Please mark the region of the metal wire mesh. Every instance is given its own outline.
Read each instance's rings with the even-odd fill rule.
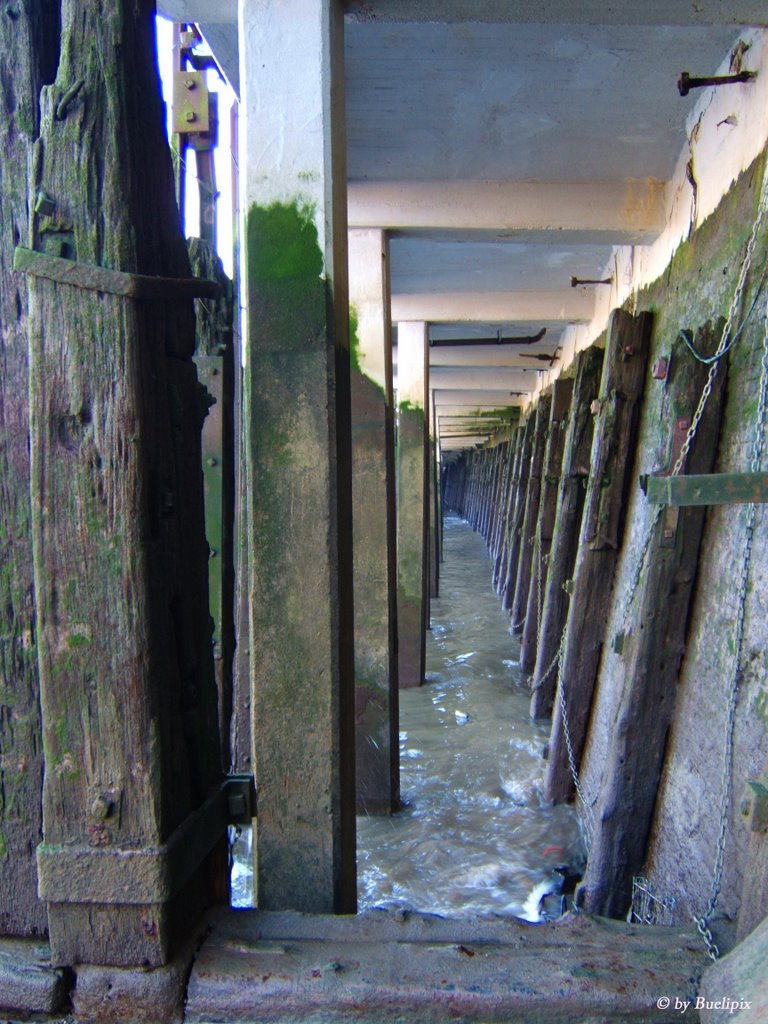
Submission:
[[[660,897],[655,894],[648,879],[642,876],[635,876],[633,880],[632,903],[627,919],[631,923],[637,923],[651,925],[671,926],[674,922],[674,912],[677,901],[672,897]]]

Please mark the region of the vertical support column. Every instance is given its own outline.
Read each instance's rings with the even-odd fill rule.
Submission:
[[[399,684],[402,689],[421,685],[424,677],[426,619],[428,594],[427,583],[428,501],[429,491],[428,464],[429,442],[426,408],[428,389],[428,349],[427,326],[424,322],[403,322],[398,325],[398,386],[397,503],[397,544],[398,566],[397,608],[399,643]]]
[[[17,251],[17,264],[28,270],[32,527],[45,770],[43,794],[44,842],[37,848],[39,891],[47,903],[53,963],[157,966],[168,961],[188,938],[202,912],[226,892],[226,814],[223,804],[211,643],[201,471],[199,386],[193,362],[194,325],[187,255],[177,218],[170,158],[164,136],[154,48],[154,5],[123,0],[77,1],[62,6],[61,55],[54,83],[42,90],[40,138],[33,170],[35,187],[47,197],[34,211],[27,254]],[[92,267],[107,267],[129,284],[131,274],[182,279],[157,301],[141,301],[94,281]],[[35,275],[52,250],[66,253],[69,272],[82,287]]]
[[[42,836],[41,798],[43,766],[38,671],[35,644],[35,607],[32,558],[30,497],[27,314],[27,292],[13,272],[14,236],[27,240],[31,204],[28,197],[27,172],[31,140],[37,135],[40,82],[56,49],[59,16],[50,0],[32,9],[28,4],[4,9],[0,18],[0,60],[5,68],[12,69],[12,88],[0,89],[0,151],[2,155],[2,187],[0,191],[0,439],[0,716],[0,935],[23,936],[44,934],[47,928],[46,904],[38,898],[35,850]]]
[[[531,574],[521,645],[520,667],[523,672],[530,675],[535,666],[538,641],[543,615],[543,597],[554,526],[563,450],[573,386],[573,379],[560,378],[553,383],[549,425],[540,486],[539,515],[534,538]]]
[[[352,364],[352,425],[355,633],[355,705],[357,806],[360,813],[388,813],[399,807],[399,776],[396,590],[396,539],[391,325],[389,307],[388,239],[384,231],[376,229],[356,229],[349,231],[350,309]]]
[[[249,533],[255,772],[259,791],[257,904],[264,909],[294,909],[309,912],[355,911],[354,680],[352,575],[351,468],[343,74],[343,17],[333,0],[241,0],[240,50],[245,69],[243,148],[248,326],[246,382],[246,444],[252,484]]]
[[[549,427],[551,395],[541,395],[534,414],[534,422],[528,482],[525,498],[525,506],[521,529],[519,559],[514,595],[510,608],[512,627],[515,632],[521,632],[525,620],[529,589],[532,577],[532,564],[534,553],[534,538],[540,502],[541,479],[545,448]]]
[[[594,429],[590,473],[582,521],[560,674],[565,690],[568,721],[564,723],[561,700],[555,704],[546,781],[546,798],[561,803],[569,799],[574,788],[565,729],[567,723],[576,766],[580,764],[605,633],[614,572],[623,536],[630,471],[635,455],[636,436],[650,341],[652,314],[643,312],[636,317],[621,309],[611,314],[600,388],[599,410]]]
[[[537,643],[536,663],[532,679],[531,717],[535,719],[551,717],[557,678],[554,660],[558,651],[568,612],[569,596],[566,590],[575,562],[590,460],[594,420],[591,406],[598,393],[604,351],[594,345],[578,354],[569,421],[566,434],[549,563],[544,588],[543,605]]]
[[[520,555],[522,530],[529,476],[535,417],[534,413],[529,413],[527,421],[522,427],[516,463],[516,472],[513,481],[514,495],[508,527],[507,571],[501,586],[502,606],[505,610],[510,610],[514,599]]]

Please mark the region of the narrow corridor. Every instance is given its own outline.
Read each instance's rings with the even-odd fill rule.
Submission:
[[[546,763],[541,756],[549,731],[529,718],[530,692],[518,669],[519,641],[509,630],[509,620],[491,586],[491,567],[482,538],[457,516],[448,515],[445,526],[445,560],[441,567],[441,598],[432,601],[425,686],[400,693],[401,786],[404,809],[392,817],[358,817],[358,888],[361,909],[389,903],[450,916],[500,912],[538,921],[540,898],[563,879],[554,869],[565,864],[579,872],[584,858],[578,821],[571,806],[544,806],[542,795]],[[541,906],[545,914],[559,911],[559,898]]]

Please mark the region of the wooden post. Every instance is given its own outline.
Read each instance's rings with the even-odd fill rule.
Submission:
[[[46,904],[38,898],[35,850],[42,836],[41,800],[43,765],[38,673],[35,645],[35,616],[29,483],[29,413],[28,400],[27,289],[13,272],[13,245],[20,240],[26,244],[29,228],[29,213],[36,200],[30,200],[27,187],[28,159],[32,141],[38,133],[39,88],[56,58],[58,3],[44,2],[34,7],[21,3],[12,18],[8,9],[0,13],[0,66],[3,79],[12,84],[0,90],[0,151],[2,155],[2,187],[0,191],[0,684],[0,936],[42,936],[47,930]]]
[[[513,480],[514,495],[512,511],[509,520],[508,535],[507,571],[502,586],[502,607],[508,611],[513,604],[521,546],[521,537],[527,490],[535,419],[535,415],[530,414],[524,426],[519,447],[516,476]]]
[[[202,443],[206,536],[208,542],[209,602],[213,628],[213,654],[218,700],[222,768],[226,773],[233,769],[234,761],[231,742],[233,708],[233,668],[235,645],[235,583],[234,550],[235,456],[234,423],[235,374],[239,369],[239,360],[235,359],[233,340],[234,297],[232,283],[227,277],[211,244],[199,239],[189,239],[188,246],[191,269],[196,277],[218,281],[221,288],[220,299],[195,302],[196,326],[195,362],[201,382],[210,396],[211,406],[203,424]],[[241,730],[234,726],[234,736]]]
[[[594,345],[578,354],[571,409],[565,441],[562,467],[548,569],[543,591],[542,619],[537,640],[536,663],[532,678],[531,718],[550,718],[558,674],[552,666],[566,621],[569,598],[565,588],[571,577],[576,555],[590,460],[594,420],[591,404],[598,394],[604,351]]]
[[[500,537],[499,552],[496,559],[493,577],[496,593],[501,595],[506,581],[508,562],[510,538],[510,523],[513,510],[520,453],[520,449],[524,430],[523,426],[516,426],[509,446],[508,465],[506,480],[502,498],[503,504],[500,528]]]
[[[78,1],[63,6],[61,58],[55,82],[42,92],[41,138],[33,157],[32,185],[48,198],[37,205],[30,242],[43,269],[67,267],[69,284],[29,274],[31,473],[38,652],[46,766],[43,798],[44,842],[38,849],[39,887],[48,904],[52,960],[57,964],[155,965],[168,961],[226,882],[226,811],[221,781],[208,597],[201,472],[199,387],[192,358],[195,321],[189,295],[189,263],[180,231],[155,66],[153,3],[106,0],[98,5]],[[122,283],[129,295],[163,277],[149,302],[103,290]]]
[[[567,627],[561,676],[565,682],[569,729],[577,767],[580,762],[604,637],[615,566],[623,533],[627,494],[634,455],[640,404],[644,388],[652,319],[648,312],[635,317],[623,310],[614,310],[610,320],[592,448],[590,475],[581,527]],[[546,782],[546,798],[558,802],[568,801],[573,791],[573,781],[569,767],[560,702],[556,701],[550,743]]]
[[[632,899],[632,878],[642,870],[670,724],[675,709],[675,687],[684,649],[705,513],[702,507],[663,510],[654,526],[634,604],[628,613],[629,634],[620,638],[625,679],[611,737],[595,816],[596,820],[583,886],[584,906],[590,913],[614,917],[625,916]],[[668,425],[666,452],[659,455],[671,473],[708,376],[709,366],[693,358],[680,338],[672,344],[669,374],[661,404],[661,422]],[[716,456],[725,386],[725,367],[720,368],[684,468],[693,473],[710,473]],[[707,356],[714,354],[722,332],[708,324],[696,334],[696,350]]]
[[[538,636],[541,627],[544,591],[554,526],[564,443],[573,388],[573,379],[560,378],[553,383],[550,415],[540,488],[539,517],[536,525],[532,556],[531,577],[521,643],[520,667],[523,672],[531,673],[535,667]]]
[[[528,593],[533,573],[532,562],[534,551],[533,543],[539,511],[542,470],[549,426],[551,402],[551,395],[541,395],[535,411],[531,456],[520,542],[518,571],[516,577],[514,598],[510,607],[510,612],[513,628],[516,632],[521,632],[528,601]]]

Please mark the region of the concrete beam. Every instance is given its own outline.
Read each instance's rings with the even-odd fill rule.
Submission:
[[[158,13],[177,22],[208,22],[237,24],[237,18],[238,4],[237,0],[158,0]]]
[[[292,0],[290,5],[264,0],[250,0],[242,6],[241,53],[250,73],[244,84],[244,122],[241,158],[244,174],[247,323],[246,452],[248,479],[254,766],[259,783],[258,870],[257,901],[261,908],[354,913],[356,905],[354,793],[354,692],[352,580],[351,463],[343,78],[343,24],[334,0]]]
[[[553,339],[549,344],[544,340],[534,346],[506,346],[500,345],[443,347],[431,346],[429,352],[430,367],[501,367],[525,369],[534,369],[546,364],[524,357],[541,351],[552,352],[558,347]]]
[[[534,389],[537,379],[537,372],[533,369],[498,367],[489,368],[455,367],[435,367],[430,374],[430,383],[433,388],[441,389],[466,390],[477,389],[484,390],[508,388],[508,397],[510,391],[517,390]]]
[[[486,0],[472,6],[471,21],[483,23],[517,23],[623,25],[768,25],[768,15],[763,0],[729,0],[727,6],[720,0],[700,0],[695,4],[681,3],[677,0],[647,0],[642,4],[627,0],[606,5],[604,0],[582,0],[578,3],[568,0],[542,0],[534,5],[528,0]],[[466,0],[346,0],[344,6],[349,19],[362,21],[458,23],[468,20]]]
[[[594,291],[583,287],[573,289],[561,289],[549,291],[507,292],[398,293],[392,296],[392,319],[396,321],[421,320],[429,322],[440,321],[493,321],[507,323],[536,320],[559,320],[573,323],[588,322],[592,319],[594,310]]]
[[[394,612],[396,593],[396,556],[394,445],[394,421],[389,301],[388,248],[385,233],[376,229],[349,231],[350,313],[356,337],[351,376],[352,411],[354,596],[355,614],[355,731],[357,802],[358,813],[390,813],[399,807],[398,678],[396,623]]]
[[[424,675],[427,596],[427,540],[429,516],[428,502],[429,494],[428,467],[429,445],[427,417],[428,402],[427,325],[423,321],[399,324],[398,420],[397,469],[397,557],[398,561],[397,610],[399,641],[399,687],[406,688],[422,685]]]
[[[539,232],[564,231],[610,233],[618,244],[648,243],[657,237],[665,223],[665,183],[651,178],[618,182],[436,181],[350,182],[348,192],[348,212],[350,227],[376,226],[398,231],[419,230]]]
[[[522,396],[510,395],[510,389],[499,388],[487,389],[457,389],[446,388],[435,390],[435,397],[438,413],[443,405],[454,407],[467,406],[474,408],[497,408],[520,405],[520,400]],[[518,389],[532,395],[536,387],[533,379]]]

